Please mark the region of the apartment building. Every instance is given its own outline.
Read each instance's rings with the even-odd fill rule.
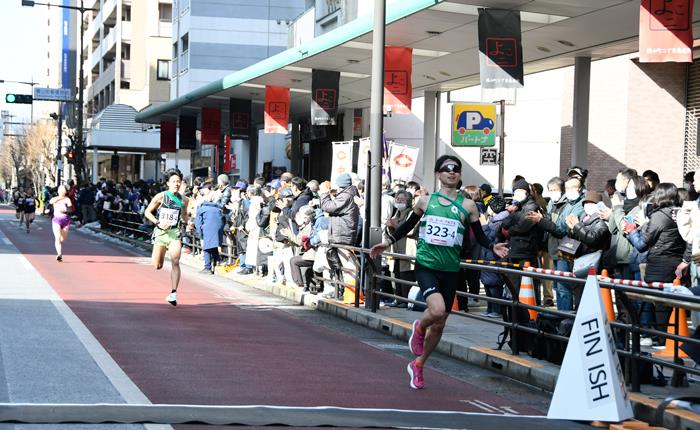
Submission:
[[[84,58],[85,99],[88,116],[93,116],[111,104],[125,104],[140,110],[150,105],[161,103],[169,100],[170,39],[172,30],[172,2],[167,0],[93,0],[84,4],[100,12],[87,12],[84,17],[85,35],[82,41],[85,53]]]
[[[173,99],[227,75],[234,71],[240,70],[287,49],[289,24],[305,11],[307,0],[173,0],[172,11],[173,35],[171,41],[172,66],[171,97]]]

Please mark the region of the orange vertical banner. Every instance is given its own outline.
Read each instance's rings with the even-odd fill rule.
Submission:
[[[411,114],[412,86],[411,76],[412,72],[412,48],[386,46],[385,51],[384,78],[384,110],[397,114]]]
[[[693,0],[641,0],[640,11],[639,44],[640,62],[692,62],[693,34],[692,28]]]
[[[176,135],[176,122],[171,122],[161,121],[160,128],[160,153],[173,152],[177,152]]]
[[[289,88],[270,86],[266,86],[264,119],[265,133],[270,133],[287,134],[288,130],[290,99],[290,93]]]
[[[220,143],[221,129],[221,113],[220,109],[212,108],[202,108],[201,117],[201,145],[217,145]]]

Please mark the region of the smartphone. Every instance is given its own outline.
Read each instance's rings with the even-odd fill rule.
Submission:
[[[604,202],[598,202],[596,205],[598,211],[604,211],[608,209]]]

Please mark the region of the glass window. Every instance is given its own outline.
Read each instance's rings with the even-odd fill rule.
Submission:
[[[172,22],[172,5],[167,3],[159,3],[159,18],[160,22]]]
[[[160,80],[169,80],[169,78],[170,60],[160,60],[160,58],[157,62],[157,79]]]

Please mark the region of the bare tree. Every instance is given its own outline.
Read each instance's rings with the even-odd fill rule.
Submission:
[[[11,167],[19,184],[27,181],[23,180],[27,164],[26,150],[23,149],[25,138],[24,134],[19,136],[15,137],[5,143],[9,145],[9,155]]]
[[[56,144],[56,130],[55,125],[47,121],[41,121],[34,124],[27,129],[25,141],[26,157],[26,165],[31,174],[34,179],[35,186],[40,187],[49,182],[54,183],[56,179],[55,172]]]
[[[0,146],[0,179],[4,185],[6,189],[9,189],[12,183],[13,173],[14,169],[12,160],[11,155],[11,149],[10,140],[6,137],[3,142]]]

